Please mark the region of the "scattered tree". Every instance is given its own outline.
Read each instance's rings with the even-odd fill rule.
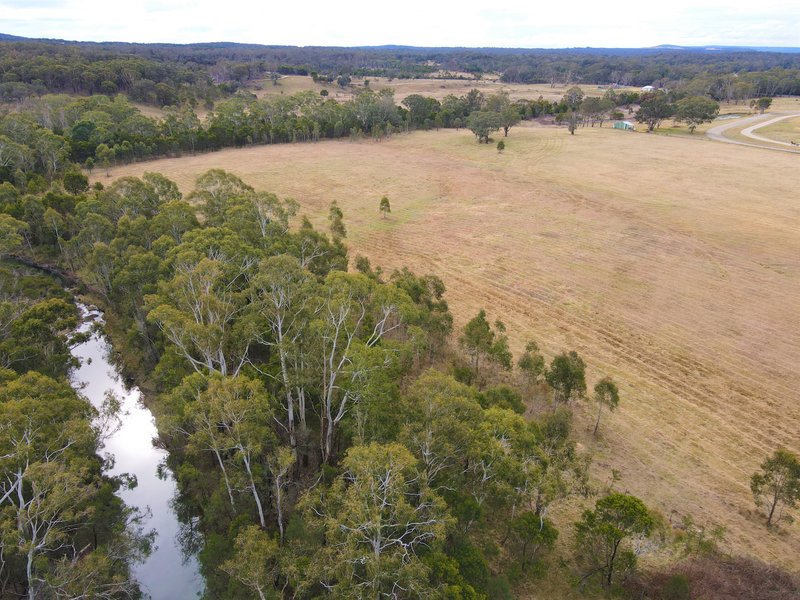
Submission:
[[[757,109],[761,115],[772,105],[773,99],[769,97],[762,97],[755,100],[751,101],[751,107]]]
[[[332,237],[336,240],[340,240],[346,237],[347,234],[343,218],[343,213],[336,201],[333,201],[330,206],[328,219],[329,221],[329,226]]]
[[[689,129],[692,134],[699,124],[713,121],[719,113],[719,104],[707,97],[703,96],[692,96],[679,100],[675,106],[675,119],[686,123]]]
[[[528,385],[532,386],[537,384],[546,370],[544,358],[539,351],[539,347],[535,341],[531,341],[526,344],[525,351],[518,361],[517,365],[525,378]]]
[[[757,504],[765,509],[767,516],[767,526],[771,525],[775,517],[778,506],[782,505],[788,508],[795,508],[800,500],[800,462],[795,454],[783,448],[779,448],[773,455],[765,460],[761,466],[761,472],[755,473],[751,478],[751,489]],[[778,510],[778,521],[782,516],[782,511]]]
[[[467,119],[467,128],[474,133],[479,143],[489,143],[491,134],[501,127],[502,121],[500,114],[496,112],[485,110],[479,110],[471,113]]]
[[[391,213],[391,209],[390,204],[388,197],[384,196],[380,199],[379,210],[381,212],[384,219],[386,218],[387,214]]]
[[[674,107],[669,101],[667,94],[663,92],[657,92],[648,95],[642,101],[639,109],[636,113],[636,118],[638,122],[646,123],[648,127],[648,131],[652,131],[660,126],[661,122],[665,119],[670,118],[674,113]]]
[[[594,386],[594,400],[597,405],[598,412],[593,434],[597,436],[602,411],[604,407],[613,412],[619,404],[619,397],[618,388],[615,382],[609,377],[604,377]]]

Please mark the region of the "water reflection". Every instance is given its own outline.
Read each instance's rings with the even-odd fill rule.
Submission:
[[[154,529],[157,533],[155,550],[145,561],[134,568],[134,574],[144,591],[154,600],[178,600],[195,598],[203,592],[203,582],[194,552],[185,556],[181,541],[188,540],[194,543],[188,547],[197,547],[196,530],[191,524],[185,526],[179,522],[173,503],[177,493],[173,475],[165,465],[167,452],[155,446],[153,442],[157,435],[153,416],[143,404],[138,388],[126,388],[118,370],[109,360],[113,350],[103,334],[95,333],[87,340],[75,346],[71,352],[80,362],[80,367],[73,371],[73,384],[99,409],[110,392],[120,401],[121,426],[106,439],[104,451],[112,455],[110,475],[131,474],[138,483],[133,489],[121,489],[119,495],[126,504],[146,511],[149,506],[150,516],[143,524],[145,530]],[[97,323],[102,323],[102,313],[78,304],[85,320],[78,331],[90,332]]]

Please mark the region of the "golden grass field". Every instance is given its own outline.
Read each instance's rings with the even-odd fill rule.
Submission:
[[[800,117],[796,117],[781,121],[772,125],[765,126],[757,131],[758,135],[768,138],[784,142],[789,142],[793,141],[800,142]]]
[[[503,84],[496,76],[477,80],[437,79],[389,79],[382,77],[368,77],[370,88],[376,90],[391,88],[395,93],[395,99],[398,104],[409,95],[418,94],[441,99],[450,94],[461,96],[466,94],[474,88],[488,95],[504,90],[508,92],[511,99],[536,99],[541,96],[550,101],[560,100],[571,86],[561,85],[552,86],[543,83],[531,84]],[[258,81],[253,84],[257,89],[253,92],[259,97],[283,93],[287,95],[310,90],[318,93],[327,88],[331,97],[342,101],[348,100],[363,87],[364,78],[354,78],[351,85],[343,89],[335,83],[325,84],[315,83],[309,76],[282,76],[277,86],[267,79]],[[580,86],[587,96],[602,96],[607,90],[592,84]],[[641,91],[638,87],[624,87],[617,90],[632,91]]]
[[[344,211],[352,255],[362,253],[387,270],[407,265],[420,273],[436,273],[444,279],[458,327],[483,307],[506,322],[516,352],[533,337],[548,355],[574,348],[588,361],[589,386],[608,373],[621,384],[621,408],[601,425],[601,438],[592,440],[588,410],[578,406],[581,441],[593,454],[596,481],[607,481],[613,468],[623,476],[615,489],[637,494],[675,523],[689,513],[701,524],[726,526],[730,549],[797,570],[800,566],[800,522],[769,532],[755,511],[748,480],[763,459],[781,444],[800,452],[800,158],[794,155],[713,142],[696,133],[693,139],[616,131],[608,127],[579,129],[575,137],[560,129],[529,125],[512,128],[504,154],[476,141],[467,130],[411,133],[377,143],[372,141],[262,146],[113,168],[112,178],[159,170],[188,191],[199,174],[216,167],[232,171],[257,188],[295,198],[318,226],[325,227],[328,204],[335,199]],[[377,205],[382,195],[390,197],[392,214],[381,220]]]

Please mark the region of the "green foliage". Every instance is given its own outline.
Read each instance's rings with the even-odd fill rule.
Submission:
[[[716,102],[704,96],[691,96],[679,100],[675,105],[675,119],[686,123],[691,133],[693,133],[696,127],[703,123],[713,121],[719,113],[719,104]]]
[[[508,347],[508,340],[505,334],[505,326],[502,321],[498,320],[491,326],[486,317],[486,313],[482,308],[476,317],[470,320],[465,326],[459,342],[469,357],[474,376],[480,381],[480,368],[482,360],[486,360],[506,370],[511,368],[512,356]]]
[[[379,210],[382,214],[384,219],[386,218],[387,214],[391,213],[391,209],[390,204],[388,197],[384,196],[380,199]]]
[[[512,590],[511,585],[508,579],[505,575],[498,575],[490,578],[487,585],[487,597],[498,600],[513,600],[514,596]]]
[[[476,137],[479,143],[489,143],[491,134],[502,126],[503,121],[501,115],[497,112],[486,110],[479,110],[471,113],[467,119],[466,126]]]
[[[648,127],[648,131],[652,131],[660,126],[661,122],[665,119],[672,117],[675,112],[675,107],[669,100],[668,95],[662,91],[657,91],[646,96],[642,99],[639,110],[636,113],[637,122],[646,123]]]
[[[506,385],[499,385],[487,389],[477,395],[478,401],[483,408],[488,408],[495,407],[510,410],[518,414],[524,414],[525,408],[522,398],[514,389]]]
[[[546,369],[544,358],[539,351],[539,347],[535,341],[531,341],[526,344],[525,351],[517,362],[517,366],[521,371],[526,383],[530,386],[536,385],[544,374]]]
[[[73,172],[69,172],[64,175],[63,179],[63,183],[65,190],[72,194],[78,194],[85,193],[89,188],[88,178],[81,173]]]
[[[398,444],[379,445],[373,444],[367,446],[353,446],[342,461],[343,474],[326,490],[310,496],[306,502],[306,519],[324,531],[326,542],[317,552],[317,558],[310,567],[334,594],[345,594],[354,589],[366,589],[371,597],[390,593],[399,585],[410,596],[430,593],[430,571],[421,556],[442,547],[451,520],[442,501],[421,479],[415,467],[416,461],[406,448]]]
[[[558,531],[550,520],[531,512],[524,512],[515,518],[511,523],[510,528],[512,536],[511,543],[515,546],[517,555],[520,561],[520,568],[524,572],[530,563],[535,563],[540,560],[543,553],[553,548],[558,537]]]
[[[562,352],[553,359],[544,377],[554,392],[554,404],[563,403],[568,403],[571,399],[583,397],[586,390],[585,375],[585,363],[574,350],[567,353]]]
[[[23,221],[18,220],[7,214],[0,213],[0,258],[16,251],[22,246],[24,239],[22,234],[30,229],[28,224]]]
[[[259,594],[259,598],[278,598],[277,593],[272,590],[278,573],[278,564],[279,548],[277,542],[269,537],[264,531],[255,526],[248,526],[237,535],[235,542],[233,557],[220,565],[220,569],[252,590]]]
[[[767,526],[771,525],[774,519],[778,520],[783,519],[792,520],[790,515],[783,515],[779,507],[794,509],[800,501],[800,461],[795,454],[784,448],[779,448],[761,464],[761,471],[754,474],[751,478],[750,487],[757,504],[763,508],[767,514]]]
[[[581,520],[575,524],[576,534],[575,538],[576,558],[581,574],[583,582],[595,577],[599,578],[604,586],[612,586],[614,579],[634,569],[636,564],[636,554],[628,547],[631,538],[649,535],[654,525],[654,520],[644,503],[638,498],[624,494],[614,493],[597,501],[594,510],[584,510]]]
[[[756,108],[762,115],[772,104],[773,99],[769,97],[762,97],[751,101],[751,107]]]
[[[343,220],[343,214],[337,203],[333,201],[330,206],[328,219],[329,221],[329,225],[332,237],[336,240],[341,239],[346,237],[346,229]]]
[[[619,403],[619,392],[616,384],[611,377],[603,377],[594,387],[594,394],[593,401],[597,404],[598,412],[594,430],[594,434],[596,435],[599,427],[600,419],[603,407],[613,412],[617,407]]]

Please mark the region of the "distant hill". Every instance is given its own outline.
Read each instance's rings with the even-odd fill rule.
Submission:
[[[213,42],[200,42],[184,44],[162,43],[141,43],[110,41],[95,42],[46,38],[30,38],[0,33],[0,41],[28,42],[42,42],[84,46],[128,48],[190,48],[196,50],[209,49],[272,50],[280,48],[326,50],[350,50],[388,52],[441,53],[480,52],[486,54],[502,55],[506,54],[571,53],[609,55],[645,55],[667,51],[712,52],[743,52],[800,53],[800,47],[727,46],[723,45],[705,46],[687,46],[664,44],[651,47],[632,48],[594,47],[534,48],[480,47],[453,47],[415,46],[395,44],[341,47],[337,46],[297,46],[242,43],[225,41]]]
[[[719,45],[697,46],[685,46],[664,44],[654,47],[655,49],[666,50],[681,50],[697,52],[745,52],[752,51],[782,53],[800,53],[800,47],[780,47],[758,46],[731,46]]]

